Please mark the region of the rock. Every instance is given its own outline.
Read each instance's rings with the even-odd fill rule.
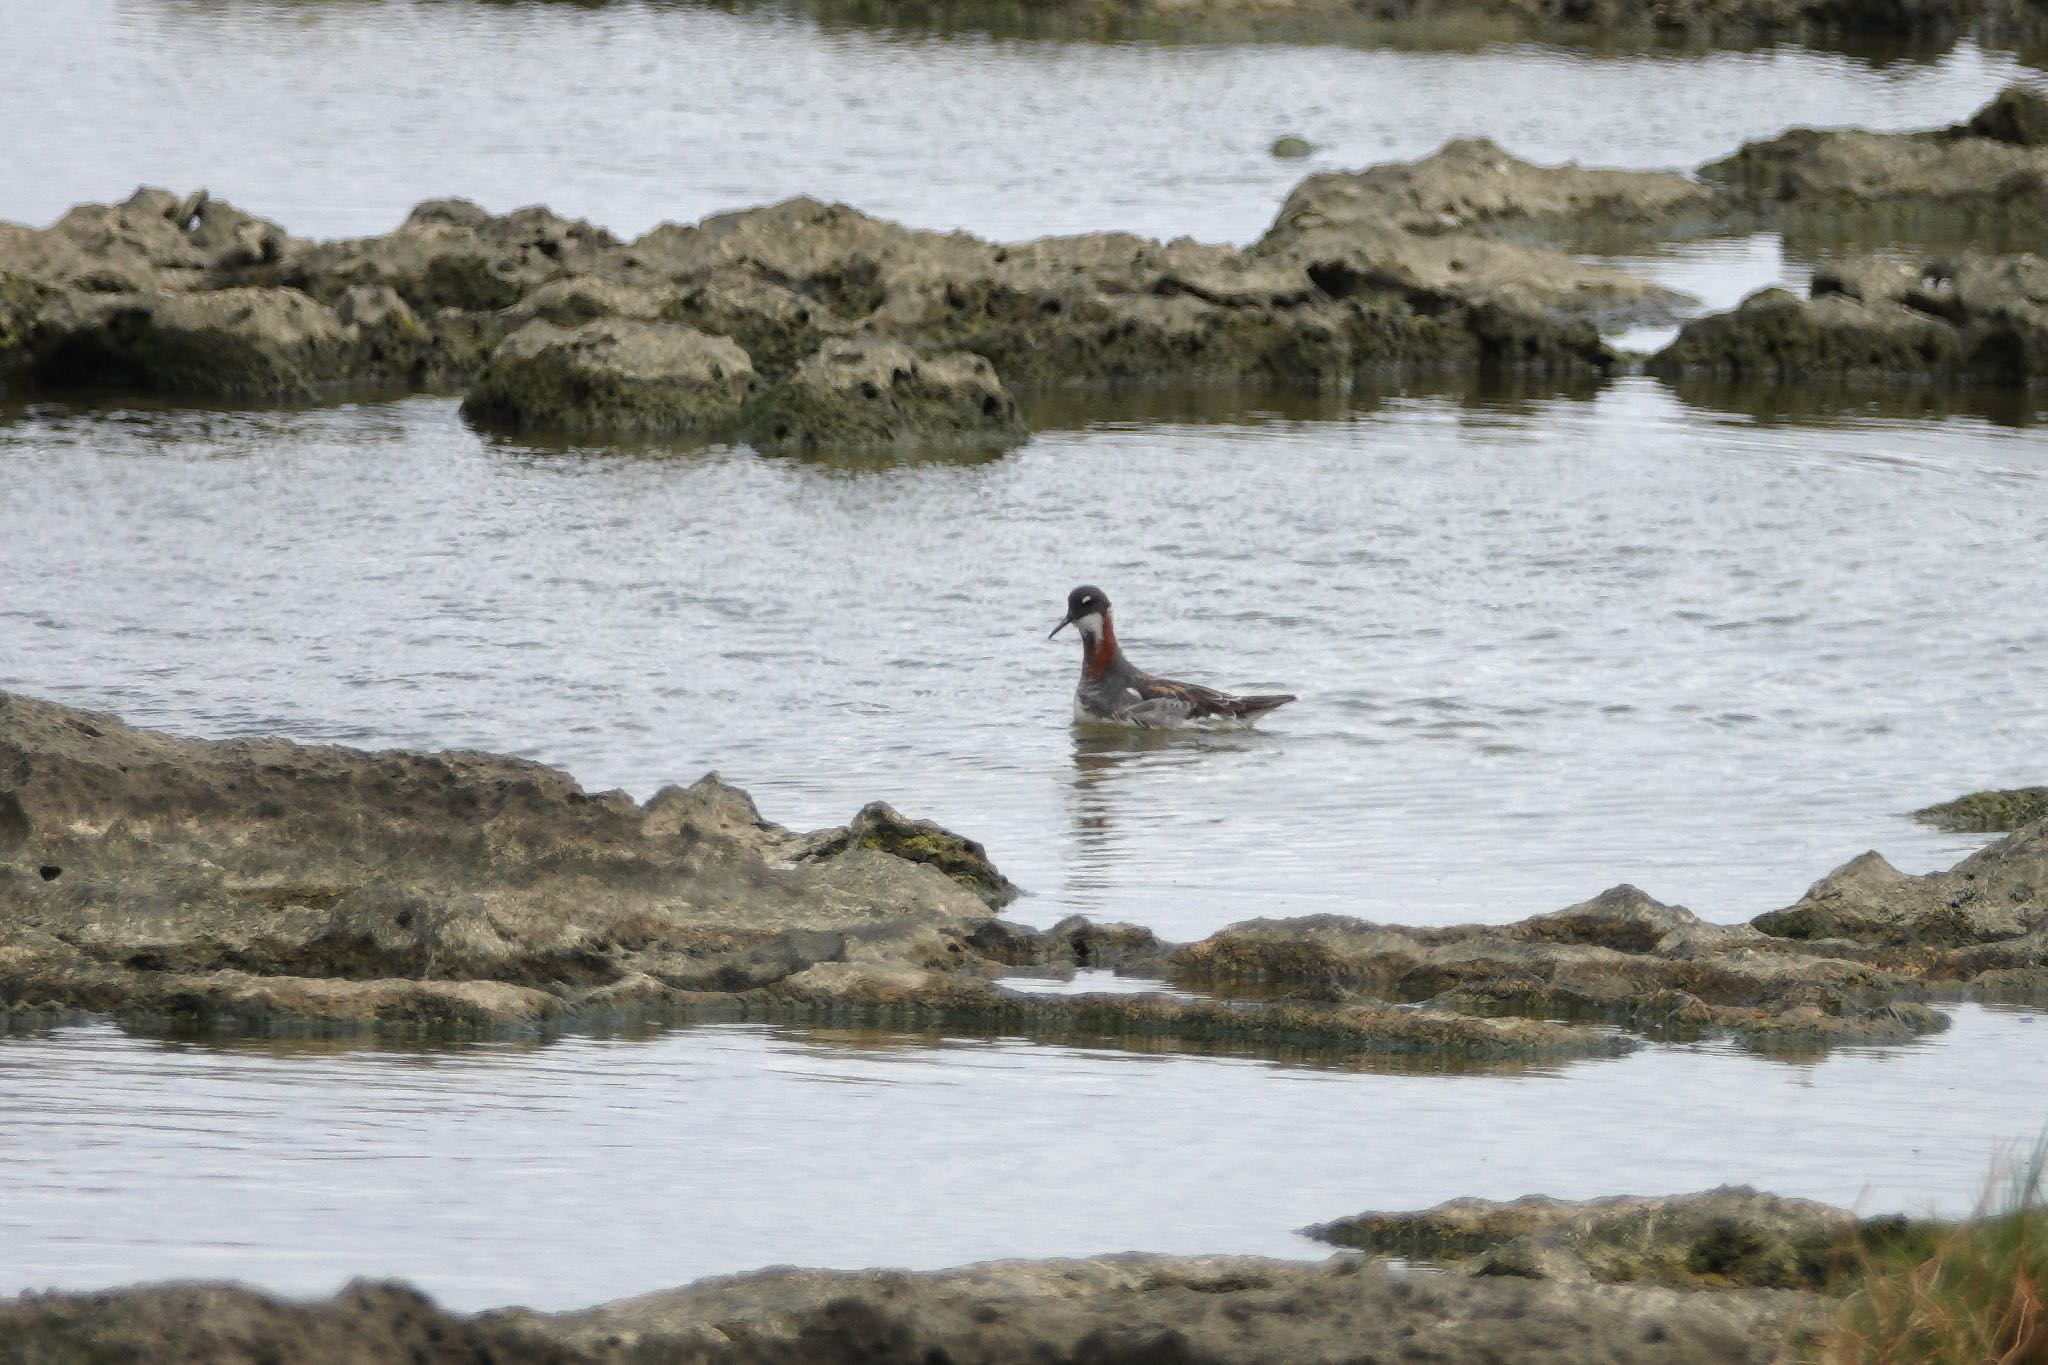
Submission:
[[[989,913],[1017,892],[976,843],[873,802],[844,827],[799,835],[765,821],[745,794],[712,775],[636,804],[621,793],[591,795],[552,768],[481,754],[376,754],[258,739],[206,744],[133,730],[110,718],[0,693],[0,1021],[99,1011],[148,1031],[304,1029],[476,1035],[645,1019],[745,1018],[1002,1032],[1104,1045],[1352,1058],[1431,1058],[1485,1066],[1623,1054],[1648,1037],[1730,1036],[1757,1050],[1810,1052],[1840,1043],[1901,1040],[1941,1029],[1926,982],[1960,983],[2006,999],[2027,995],[2048,963],[2048,822],[2037,823],[1934,878],[1904,878],[1873,857],[1818,885],[1803,904],[1749,926],[1714,925],[1625,886],[1560,912],[1504,925],[1405,929],[1332,916],[1238,924],[1194,945],[1166,945],[1142,927],[1068,919],[1038,932]],[[1084,966],[1168,978],[1199,995],[1020,995],[994,983],[1019,967],[1065,972]]]
[[[540,320],[528,324],[499,344],[463,402],[463,415],[479,425],[523,432],[535,431],[600,437],[697,436],[719,440],[737,429],[741,411],[758,389],[748,355],[727,338],[712,337],[679,325],[606,318],[565,329]]]
[[[662,316],[712,334],[730,337],[749,353],[761,374],[783,378],[830,340],[850,334],[855,325],[787,286],[737,270],[720,270],[688,282],[678,288],[664,308]]]
[[[1963,371],[1964,351],[1955,328],[1940,319],[1892,301],[1869,302],[1838,291],[1803,300],[1784,289],[1770,288],[1750,295],[1732,312],[1707,316],[1687,323],[1675,340],[1648,360],[1649,372],[1663,378],[1706,377],[1724,380],[1760,380],[1782,384],[1839,383],[1882,385],[1955,382]]]
[[[1303,159],[1313,154],[1315,146],[1305,138],[1295,135],[1287,135],[1276,139],[1269,147],[1269,152],[1274,158],[1288,160]]]
[[[1533,164],[1514,156],[1487,138],[1454,139],[1429,156],[1413,162],[1383,164],[1355,172],[1331,172],[1308,177],[1289,194],[1261,245],[1269,253],[1283,250],[1304,237],[1333,232],[1385,229],[1426,236],[1474,230],[1525,240],[1577,240],[1585,236],[1657,240],[1715,220],[1726,210],[1724,192],[1684,176],[1667,173]]]
[[[2015,146],[2038,148],[2048,147],[2048,93],[2029,85],[2015,84],[2005,88],[1986,106],[1973,115],[1956,133],[1983,138]]]
[[[562,328],[573,328],[595,320],[615,318],[646,322],[660,320],[669,301],[668,291],[630,286],[591,276],[563,277],[538,286],[502,312],[504,318],[513,331],[533,321],[543,321]]]
[[[745,422],[749,438],[762,449],[798,451],[896,449],[1014,445],[1026,437],[1016,404],[986,359],[963,351],[921,357],[902,344],[869,336],[831,342],[801,364],[786,381],[766,387],[752,403]]]
[[[799,857],[806,859],[835,856],[852,847],[864,847],[930,866],[974,892],[992,909],[1003,907],[1022,892],[993,866],[981,844],[948,831],[930,820],[909,820],[884,802],[873,802],[862,808],[847,828],[825,832]],[[0,813],[0,837],[4,837],[4,813]]]
[[[0,224],[0,269],[62,289],[120,293],[219,287],[245,283],[275,283],[249,279],[251,268],[275,262],[291,248],[291,239],[276,225],[247,215],[226,202],[199,195],[181,197],[163,189],[143,188],[118,205],[79,205],[66,212],[51,228],[40,230]]]
[[[1953,949],[2022,938],[2048,925],[2048,823],[2037,821],[1975,853],[1946,873],[1918,876],[1901,873],[1875,852],[1865,853],[1814,884],[1794,906],[1757,917],[1754,926],[1768,934],[1799,940],[1847,940],[1857,943],[1917,949]]]
[[[1649,1286],[1573,1286],[1533,1281],[1401,1274],[1348,1255],[1312,1264],[1250,1257],[1130,1255],[1078,1260],[992,1262],[929,1273],[777,1269],[726,1277],[556,1316],[512,1308],[469,1318],[447,1313],[403,1285],[357,1283],[325,1302],[290,1301],[227,1286],[165,1285],[89,1294],[38,1294],[0,1305],[0,1341],[21,1359],[203,1359],[235,1365],[282,1359],[320,1364],[403,1358],[438,1365],[486,1359],[512,1365],[679,1360],[757,1365],[854,1365],[858,1362],[949,1361],[962,1365],[1141,1361],[1196,1365],[1255,1362],[1327,1365],[1371,1359],[1507,1360],[1554,1365],[1597,1359],[1639,1365],[1765,1365],[1793,1330],[1821,1325],[1812,1296],[1760,1290],[1699,1294]]]
[[[1559,332],[1561,323],[1613,327],[1674,322],[1693,300],[1605,265],[1583,261],[1548,243],[1551,239],[1620,238],[1636,241],[1669,234],[1718,210],[1719,194],[1683,177],[1654,173],[1535,166],[1482,139],[1456,140],[1422,161],[1311,176],[1292,192],[1253,254],[1300,266],[1321,291],[1334,297],[1389,293],[1425,317],[1484,308],[1475,331],[1488,338],[1507,316],[1536,344],[1507,347],[1547,357],[1537,368],[1558,367],[1574,349],[1589,356],[1599,345],[1590,333]]]
[[[296,249],[282,269],[282,278],[319,298],[332,298],[352,286],[366,283],[390,285],[424,317],[445,308],[486,313],[511,306],[541,284],[562,277],[591,273],[618,243],[610,234],[585,222],[564,219],[539,206],[496,217],[464,200],[423,202],[395,231],[384,236],[334,241]]]
[[[1951,801],[1929,806],[1913,812],[1913,818],[1939,828],[1959,832],[2010,832],[2034,821],[2048,817],[2048,787],[2030,787],[2017,789],[1974,792]]]
[[[1794,129],[1772,139],[1745,144],[1735,155],[1702,167],[1700,174],[1785,222],[1796,236],[1811,230],[1869,236],[1971,233],[1979,242],[1994,234],[2033,251],[2048,248],[2048,148],[2037,136],[2043,97],[2023,87],[2012,87],[1963,125],[1945,130],[1889,134],[1853,129]]]
[[[565,1365],[591,1357],[534,1336],[515,1324],[488,1318],[471,1320],[444,1311],[405,1284],[355,1281],[325,1302],[277,1299],[247,1288],[213,1284],[181,1284],[83,1294],[42,1294],[0,1303],[0,1355],[15,1361],[136,1361],[204,1360],[221,1365],[256,1365],[285,1360],[320,1365],[402,1359],[425,1365],[453,1365],[486,1359],[511,1365]]]
[[[357,352],[357,340],[334,310],[292,289],[225,288],[201,292],[63,293],[44,303],[28,336],[29,371],[37,388],[45,390],[110,389],[234,401],[307,400],[350,379],[360,379],[366,367]]]
[[[1751,295],[1734,312],[1696,319],[1648,363],[1651,372],[1667,378],[1691,377],[1872,386],[1990,385],[2023,387],[2048,381],[2048,263],[2031,254],[2001,257],[1970,254],[1952,261],[1931,261],[1914,266],[1887,259],[1853,258],[1816,270],[1808,300],[1774,288]]]
[[[1845,1042],[1898,1040],[1944,1028],[1947,1020],[1918,1002],[1925,988],[1886,969],[1821,953],[1788,956],[1754,927],[1712,925],[1677,907],[1661,905],[1632,887],[1619,887],[1564,911],[1507,925],[1419,929],[1377,925],[1335,916],[1241,923],[1172,954],[1169,977],[1196,987],[1217,983],[1300,984],[1342,999],[1421,1004],[1427,1012],[1608,1022],[1661,1039],[1725,1033],[1760,1051],[1802,1051]]]
[[[1507,1203],[1461,1198],[1417,1213],[1366,1213],[1305,1229],[1304,1234],[1325,1242],[1387,1255],[1438,1263],[1481,1276],[1505,1275],[1583,1283],[1652,1284],[1692,1290],[1739,1287],[1823,1291],[1835,1288],[1855,1270],[1863,1224],[1853,1213],[1829,1205],[1765,1194],[1746,1187],[1724,1187],[1710,1192],[1662,1197],[1618,1197],[1569,1202],[1535,1195]]]
[[[276,1025],[456,1033],[496,1033],[574,1017],[599,990],[639,976],[662,984],[648,1008],[686,1011],[704,1003],[696,992],[757,990],[827,959],[929,962],[948,967],[989,911],[980,896],[935,869],[851,840],[835,854],[760,819],[745,796],[712,777],[637,805],[621,793],[589,795],[561,772],[482,754],[376,754],[263,740],[206,743],[136,731],[113,719],[0,693],[0,833],[13,841],[0,866],[0,1015],[92,1009],[149,1029],[259,1029]],[[927,847],[970,849],[930,826]]]

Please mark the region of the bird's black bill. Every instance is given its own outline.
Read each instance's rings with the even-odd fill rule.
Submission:
[[[1073,618],[1070,616],[1063,619],[1049,634],[1047,638],[1050,639],[1054,637],[1062,630],[1072,623]]]

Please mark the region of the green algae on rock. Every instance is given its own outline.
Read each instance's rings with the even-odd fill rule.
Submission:
[[[1914,811],[1913,818],[1936,827],[1957,832],[2010,832],[2036,820],[2048,818],[2048,787],[2029,787],[2016,789],[1981,791]]]
[[[543,320],[529,323],[498,346],[463,402],[464,416],[480,425],[515,431],[604,436],[730,436],[759,386],[749,358],[735,343],[678,325],[609,317],[563,329]]]
[[[962,351],[920,356],[903,344],[869,336],[832,341],[801,363],[787,379],[765,386],[751,401],[742,421],[749,440],[759,449],[796,451],[1002,447],[1022,442],[1026,433],[1015,402],[986,358]]]
[[[1863,1251],[1924,1234],[1924,1227],[1891,1217],[1866,1221],[1839,1207],[1732,1186],[1701,1193],[1649,1197],[1623,1196],[1571,1202],[1536,1195],[1508,1202],[1460,1198],[1419,1212],[1363,1213],[1305,1229],[1304,1234],[1331,1244],[1434,1263],[1480,1277],[1504,1276],[1585,1284],[1653,1284],[1688,1290],[1751,1288],[1838,1292],[1853,1280]]]

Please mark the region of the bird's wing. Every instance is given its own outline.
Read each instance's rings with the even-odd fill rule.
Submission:
[[[1158,719],[1140,723],[1157,723],[1231,715],[1234,698],[1205,687],[1147,675],[1132,681],[1131,688],[1141,698],[1129,710],[1135,720],[1141,711]]]
[[[1240,697],[1192,684],[1145,675],[1131,682],[1131,689],[1140,699],[1127,709],[1132,718],[1142,724],[1157,724],[1191,720],[1220,719],[1246,719],[1260,715],[1296,699],[1291,693]],[[1142,719],[1141,711],[1158,719]]]

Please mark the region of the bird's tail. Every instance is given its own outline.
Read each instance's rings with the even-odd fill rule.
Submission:
[[[1235,716],[1247,719],[1261,715],[1297,699],[1294,694],[1269,694],[1234,699],[1230,712]]]

